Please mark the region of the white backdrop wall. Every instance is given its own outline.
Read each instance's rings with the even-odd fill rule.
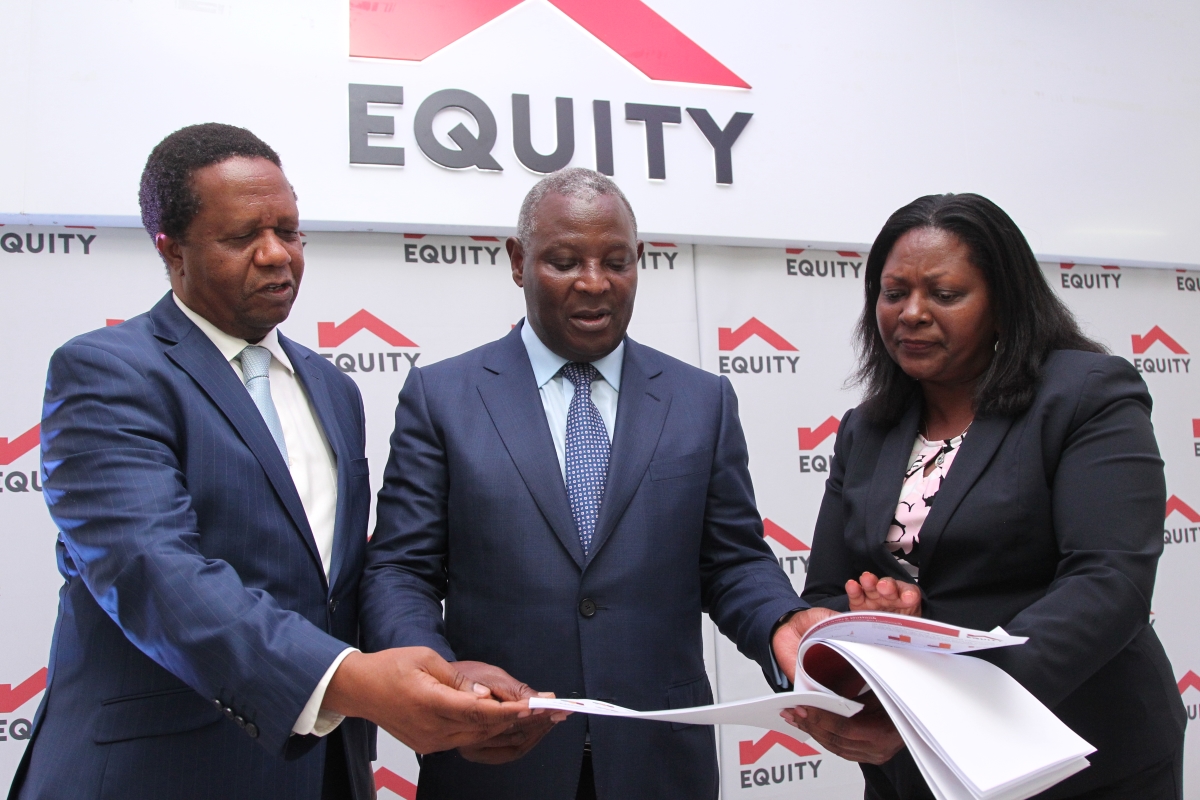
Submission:
[[[808,550],[838,419],[858,396],[844,384],[853,364],[850,334],[861,304],[863,252],[700,246],[654,240],[642,265],[632,337],[710,371],[728,375],[738,393],[757,495],[771,545],[799,591],[803,584]],[[0,252],[0,333],[10,345],[4,356],[6,383],[0,402],[0,670],[0,786],[6,785],[24,749],[29,721],[40,698],[60,583],[53,559],[55,532],[39,492],[36,431],[46,364],[53,349],[73,335],[143,312],[167,289],[163,268],[142,230],[0,226],[0,245],[20,239],[23,252]],[[331,359],[354,377],[365,397],[373,486],[379,487],[396,397],[411,364],[426,365],[499,337],[524,314],[522,294],[511,282],[502,241],[489,237],[317,232],[308,234],[306,278],[293,314],[281,329]],[[1200,640],[1191,617],[1200,600],[1194,576],[1200,559],[1200,384],[1191,355],[1200,349],[1200,272],[1046,263],[1045,275],[1094,336],[1140,367],[1155,399],[1154,421],[1167,467],[1170,501],[1165,513],[1166,554],[1160,565],[1153,620],[1171,658],[1192,721],[1200,704]],[[862,790],[857,768],[807,743],[732,725],[719,732],[724,798],[859,798]],[[753,696],[767,689],[758,669],[708,626],[706,639],[709,676],[721,701]],[[383,796],[414,797],[417,763],[408,750],[384,736],[375,774]],[[1200,744],[1188,742],[1187,785],[1200,786]]]

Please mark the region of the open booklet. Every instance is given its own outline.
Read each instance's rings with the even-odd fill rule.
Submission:
[[[1085,757],[1095,749],[1060,722],[1048,709],[1002,670],[978,658],[963,658],[960,654],[991,648],[1020,645],[1028,639],[1010,636],[1000,629],[985,632],[894,614],[859,612],[831,617],[811,627],[800,643],[794,691],[710,706],[658,711],[636,711],[595,700],[531,698],[530,706],[598,715],[693,724],[739,724],[771,729],[801,738],[807,737],[778,716],[782,709],[803,705],[851,717],[864,707],[856,699],[872,691],[891,718],[935,796],[942,800],[1022,800],[1046,789],[1089,765]]]

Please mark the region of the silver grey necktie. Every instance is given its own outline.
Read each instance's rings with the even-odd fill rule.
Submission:
[[[270,351],[261,346],[249,345],[236,358],[241,365],[244,383],[250,395],[261,414],[286,464],[290,462],[278,412],[272,398],[269,379]]]

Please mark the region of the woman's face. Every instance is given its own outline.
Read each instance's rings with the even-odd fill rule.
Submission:
[[[877,324],[887,351],[907,375],[923,383],[942,385],[973,383],[987,367],[993,355],[997,332],[992,313],[987,283],[982,272],[971,263],[969,250],[954,234],[933,228],[912,229],[898,239],[887,258],[881,274],[881,289],[876,308]]]

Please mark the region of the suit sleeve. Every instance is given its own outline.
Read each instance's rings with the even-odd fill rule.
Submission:
[[[809,607],[798,596],[763,537],[763,525],[756,506],[748,464],[748,451],[739,416],[736,396],[728,378],[720,377],[721,415],[706,504],[700,566],[703,605],[724,635],[734,641],[742,653],[760,664],[769,683],[775,684],[775,667],[770,640],[773,626],[784,614]]]
[[[293,724],[326,670],[346,646],[293,612],[281,608],[269,594],[245,588],[234,568],[224,561],[206,558],[201,551],[197,518],[178,455],[179,410],[127,361],[101,348],[71,343],[55,353],[50,362],[42,424],[44,495],[67,554],[67,570],[77,573],[99,605],[138,649],[208,699],[218,701],[258,727],[258,742],[286,758],[298,755],[314,743],[289,738]]]
[[[988,651],[980,656],[1001,667],[1052,709],[1120,652],[1148,622],[1157,563],[1163,549],[1162,526],[1166,495],[1163,466],[1150,422],[1151,401],[1143,380],[1126,361],[1113,357],[1087,375],[1070,426],[1064,431],[1044,430],[1045,438],[1062,442],[1061,457],[1052,475],[1053,521],[1060,557],[1056,573],[1044,596],[1022,611],[1004,627],[1011,634],[1031,637],[1025,645]],[[1046,441],[1043,446],[1047,451],[1058,442]]]
[[[845,582],[853,573],[850,556],[845,545],[845,515],[843,499],[843,485],[846,461],[852,445],[850,441],[850,418],[853,413],[853,408],[846,413],[841,421],[835,441],[833,458],[816,524],[802,598],[813,605],[844,612],[849,610],[848,599],[845,593]]]
[[[389,458],[378,498],[376,527],[368,547],[365,571],[360,588],[361,630],[365,649],[369,652],[404,646],[424,646],[432,648],[449,661],[457,660],[445,634],[442,604],[447,587],[448,521],[448,469],[446,449],[430,417],[422,372],[413,367],[399,396]]]

